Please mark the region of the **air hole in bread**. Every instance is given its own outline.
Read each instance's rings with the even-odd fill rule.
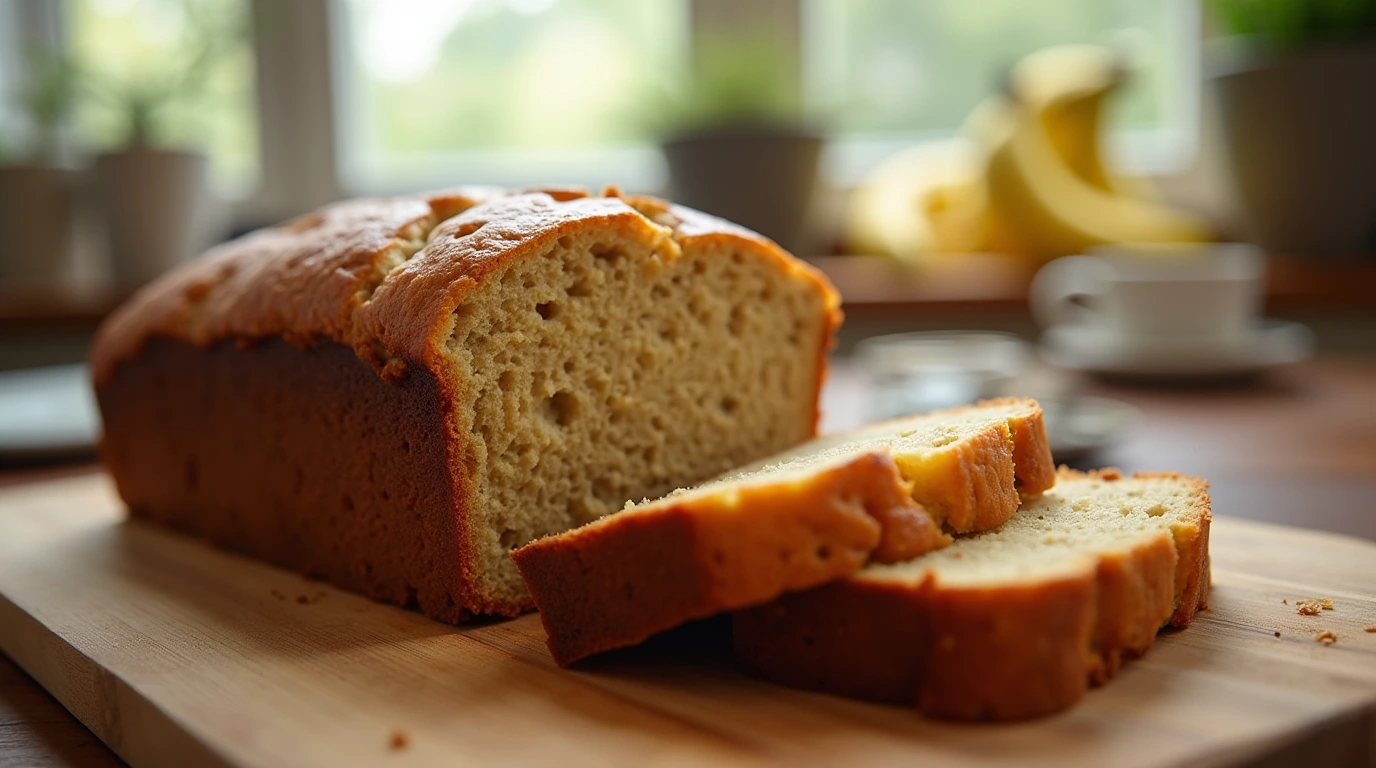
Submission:
[[[721,399],[719,405],[721,411],[726,414],[730,415],[735,413],[739,407],[740,403],[738,399],[733,396],[728,395]]]
[[[507,528],[503,530],[500,536],[500,543],[508,551],[515,549],[525,543],[524,538],[519,531]]]
[[[740,305],[733,307],[728,324],[728,331],[733,337],[737,337],[741,336],[745,329],[746,319],[746,309]]]
[[[540,303],[536,305],[536,310],[542,319],[549,320],[557,317],[560,309],[558,302],[552,301]]]
[[[586,275],[580,275],[567,290],[567,295],[574,298],[584,298],[592,295],[594,291],[594,284],[590,277]]]
[[[591,252],[594,258],[614,263],[618,262],[625,258],[625,251],[615,244],[596,244],[591,248]]]
[[[546,400],[547,416],[551,421],[562,427],[566,427],[578,417],[579,409],[579,402],[576,396],[566,391],[559,391]]]

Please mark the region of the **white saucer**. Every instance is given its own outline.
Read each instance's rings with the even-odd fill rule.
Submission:
[[[1096,373],[1154,378],[1222,377],[1252,373],[1276,366],[1300,362],[1312,353],[1314,342],[1313,331],[1300,324],[1266,318],[1245,335],[1231,339],[1166,340],[1147,338],[1128,338],[1098,326],[1065,325],[1048,328],[1042,338],[1042,354],[1047,361],[1059,367]]]
[[[94,452],[99,426],[99,417],[85,365],[68,365],[12,371],[0,373],[0,461],[36,461],[90,454]]]

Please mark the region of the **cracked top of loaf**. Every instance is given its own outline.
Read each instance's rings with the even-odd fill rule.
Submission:
[[[91,354],[92,376],[98,385],[123,361],[136,356],[148,339],[159,335],[203,347],[231,339],[243,343],[276,336],[302,346],[324,339],[346,344],[387,378],[403,375],[408,362],[437,366],[443,339],[466,295],[499,263],[540,254],[566,235],[587,227],[639,230],[661,240],[670,259],[692,240],[750,241],[776,258],[780,269],[813,282],[827,294],[833,328],[839,321],[839,298],[822,275],[762,236],[714,217],[647,196],[624,195],[612,187],[597,197],[578,187],[515,191],[486,187],[461,187],[429,194],[346,201],[228,242],[144,287],[101,325]]]

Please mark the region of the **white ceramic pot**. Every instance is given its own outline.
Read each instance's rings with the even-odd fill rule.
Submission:
[[[1237,197],[1254,240],[1272,253],[1353,255],[1376,253],[1376,113],[1376,46],[1337,46],[1270,56],[1243,55],[1218,44],[1212,51],[1213,84]]]
[[[206,156],[199,153],[138,148],[99,156],[95,165],[97,194],[108,243],[113,278],[121,285],[133,286],[145,283],[193,255],[197,216],[205,198]]]
[[[78,172],[66,169],[37,166],[2,166],[0,170],[0,287],[7,289],[54,286],[65,278],[70,262]]]

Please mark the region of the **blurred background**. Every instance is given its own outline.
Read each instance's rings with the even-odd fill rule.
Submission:
[[[1376,0],[375,0],[0,0],[0,372],[1,436],[24,454],[66,422],[88,455],[93,428],[80,364],[97,324],[137,287],[215,243],[347,197],[400,194],[461,184],[573,184],[661,194],[756,228],[821,268],[841,290],[847,315],[826,407],[826,428],[1003,393],[1037,394],[1056,410],[1060,460],[1159,468],[1163,457],[1190,455],[1174,431],[1232,414],[1209,429],[1245,441],[1252,468],[1259,440],[1238,423],[1307,424],[1329,417],[1334,431],[1322,443],[1356,464],[1362,484],[1343,499],[1371,492],[1376,396]],[[1241,444],[1198,448],[1202,473]],[[1277,433],[1273,459],[1290,457]]]
[[[1035,334],[1025,297],[1032,274],[1044,261],[1114,241],[1252,240],[1274,256],[1267,295],[1275,310],[1317,329],[1320,349],[1371,353],[1376,209],[1373,154],[1376,11],[1364,0],[1050,0],[1046,2],[925,0],[103,0],[1,0],[0,25],[0,369],[79,360],[97,320],[135,286],[217,241],[345,197],[401,193],[462,183],[514,186],[565,183],[662,193],[754,226],[822,266],[844,291],[850,318],[843,346],[882,331],[971,326]],[[1048,157],[1000,162],[999,146],[1038,130]]]

